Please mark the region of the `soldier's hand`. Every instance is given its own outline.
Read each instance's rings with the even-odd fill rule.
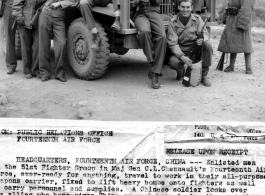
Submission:
[[[182,56],[181,58],[182,62],[188,65],[188,66],[192,66],[192,60],[185,56]]]
[[[203,41],[203,39],[197,39],[197,41],[196,41],[199,46],[202,45]]]
[[[57,3],[53,3],[49,6],[53,9],[55,9],[61,6],[60,2],[55,2]]]

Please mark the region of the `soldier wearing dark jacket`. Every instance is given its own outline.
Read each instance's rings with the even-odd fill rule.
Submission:
[[[15,72],[17,65],[17,61],[15,45],[15,39],[16,29],[16,25],[15,25],[13,26],[15,19],[12,16],[12,9],[13,1],[15,0],[1,0],[4,6],[5,6],[4,11],[3,19],[4,23],[6,40],[6,62],[7,70],[8,68],[7,74],[12,74]]]
[[[31,26],[30,22],[36,11],[46,0],[15,0],[13,4],[12,10],[12,14],[15,18],[17,23],[19,27],[19,31],[21,40],[22,53],[23,71],[27,79],[31,78],[33,76],[39,77],[39,34],[38,27],[36,26]]]
[[[93,43],[91,47],[91,49],[98,49],[100,41],[100,39],[95,23],[92,13],[92,8],[96,6],[100,6],[102,7],[107,6],[110,2],[111,4],[112,0],[79,0],[79,4],[77,6],[80,10],[83,17],[88,28],[91,32],[93,36],[93,40],[92,38]]]
[[[160,84],[158,82],[158,77],[161,73],[164,60],[167,46],[167,40],[165,32],[165,28],[162,19],[160,15],[160,10],[159,6],[160,4],[160,0],[133,0],[139,3],[130,3],[137,6],[135,18],[134,22],[135,26],[138,31],[137,37],[140,43],[142,49],[147,58],[147,60],[150,64],[150,71],[148,76],[151,80],[151,84],[154,89],[160,88]]]
[[[53,36],[54,44],[55,66],[56,67],[55,72],[55,79],[59,80],[63,82],[66,82],[64,66],[64,58],[63,60],[65,50],[66,40],[66,33],[64,20],[65,16],[65,8],[76,5],[76,0],[47,0],[44,5],[39,17],[39,67],[41,79],[42,81],[46,81],[50,79],[51,73],[50,51],[51,39]]]
[[[237,13],[232,12],[227,14],[226,21],[226,26],[224,30],[218,47],[218,51],[225,53],[231,53],[230,58],[230,65],[223,71],[228,72],[234,72],[234,66],[236,59],[238,53],[244,53],[245,58],[246,74],[252,74],[253,72],[251,66],[251,54],[253,51],[252,40],[251,27],[252,23],[253,11],[255,3],[255,0],[228,0],[228,8],[232,7],[238,9]]]

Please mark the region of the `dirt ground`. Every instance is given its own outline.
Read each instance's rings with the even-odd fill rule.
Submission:
[[[222,28],[215,28],[212,32],[212,42],[214,51],[213,64],[210,69],[209,78],[212,83],[212,87],[208,88],[201,85],[196,87],[184,87],[181,82],[175,80],[176,72],[172,70],[166,65],[163,69],[163,75],[159,81],[162,86],[158,91],[151,88],[150,81],[147,77],[148,71],[148,64],[142,50],[132,50],[122,57],[112,53],[109,67],[104,76],[100,79],[92,81],[85,81],[77,79],[71,71],[67,71],[67,77],[68,81],[64,83],[59,82],[53,78],[47,82],[42,82],[36,78],[27,80],[22,73],[22,62],[18,60],[18,68],[14,75],[6,75],[5,56],[1,51],[0,56],[0,104],[0,117],[21,118],[66,119],[102,120],[107,121],[238,121],[265,122],[265,62],[264,58],[265,52],[265,29],[260,29],[256,30],[254,36],[254,45],[255,51],[252,58],[252,66],[254,71],[254,75],[247,75],[243,72],[245,71],[243,54],[238,55],[235,72],[233,73],[227,73],[221,72],[215,69],[221,54],[216,51],[221,34]]]

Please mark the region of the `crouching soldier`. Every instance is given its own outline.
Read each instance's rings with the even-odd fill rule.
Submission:
[[[37,26],[33,26],[29,23],[34,15],[36,10],[41,7],[41,5],[47,0],[15,0],[13,4],[12,10],[12,14],[15,18],[19,29],[20,38],[21,38],[22,53],[23,71],[24,73],[26,78],[29,79],[33,77],[31,76],[39,77],[39,35],[38,28]]]
[[[88,28],[91,32],[93,36],[91,49],[98,49],[101,39],[98,33],[92,13],[92,8],[96,6],[104,7],[108,5],[108,4],[112,2],[112,0],[79,0],[79,3],[77,7],[79,8],[83,17]]]
[[[208,40],[209,36],[207,30],[203,30],[203,38],[197,40],[197,34],[202,30],[204,23],[200,16],[191,13],[192,9],[193,9],[192,0],[179,0],[179,4],[178,6],[180,13],[173,18],[169,24],[168,32],[167,36],[169,48],[173,54],[169,60],[169,64],[171,68],[177,71],[177,80],[181,80],[183,78],[184,70],[184,64],[187,64],[188,66],[192,66],[192,61],[188,58],[189,54],[192,50],[192,48],[195,42],[202,47],[197,54],[195,61],[200,62],[198,61],[202,60],[202,74],[201,83],[205,86],[210,87],[211,85],[210,81],[207,79],[207,75],[212,62],[212,54],[213,52],[211,44]]]
[[[65,8],[76,5],[76,0],[47,0],[44,5],[39,17],[39,62],[40,74],[42,82],[49,80],[51,75],[50,47],[51,43],[51,39],[53,36],[54,44],[55,68],[55,79],[59,80],[62,82],[66,82],[64,66],[63,65],[64,61],[63,57],[64,57],[65,48],[66,44],[66,33],[64,20],[65,16]]]

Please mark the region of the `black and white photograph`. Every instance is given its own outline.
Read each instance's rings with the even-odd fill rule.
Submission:
[[[265,122],[265,79],[264,75],[265,9],[265,1],[259,0],[119,0],[1,0],[0,39],[1,43],[0,56],[0,103],[0,117],[7,118],[59,119],[81,120],[114,121],[216,121]]]
[[[265,1],[261,0],[0,0],[0,191],[0,195],[213,195],[263,195],[265,174],[264,160],[265,126],[265,59]]]

